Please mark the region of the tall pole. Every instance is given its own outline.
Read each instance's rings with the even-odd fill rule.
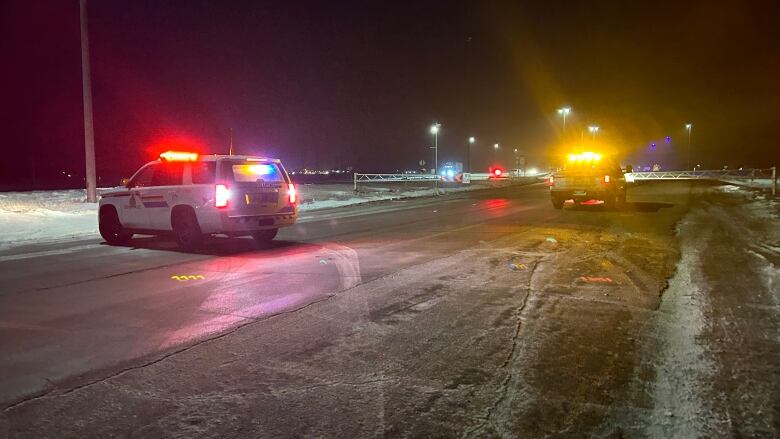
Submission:
[[[691,143],[691,139],[692,123],[688,123],[685,127],[686,127],[688,134],[688,155],[687,153],[688,159],[688,169],[692,169],[692,162]]]
[[[435,143],[434,148],[435,158],[434,165],[435,171],[438,176],[438,130],[437,130],[434,135]]]
[[[436,194],[438,195],[438,136],[438,132],[441,124],[435,123],[430,127],[430,131],[434,136],[434,146],[432,147],[434,150],[434,174],[437,178],[433,181],[435,181]]]
[[[472,145],[475,143],[476,139],[472,136],[473,137],[469,137],[467,147],[467,172],[471,172],[470,160],[471,152]]]
[[[566,118],[569,113],[572,109],[569,107],[558,108],[557,112],[562,115],[563,119],[563,133],[565,137],[566,125]]]
[[[90,75],[89,46],[87,27],[87,17],[86,0],[80,0],[80,19],[81,41],[82,71],[83,95],[84,126],[85,148],[86,180],[87,201],[93,203],[97,201],[95,159],[93,118]]]

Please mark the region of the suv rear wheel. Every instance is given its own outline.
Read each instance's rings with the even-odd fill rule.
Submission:
[[[180,210],[173,215],[172,222],[172,228],[178,244],[181,248],[187,251],[191,251],[200,248],[203,242],[203,236],[194,212],[187,210]]]
[[[262,230],[256,231],[251,232],[251,235],[256,242],[261,245],[266,245],[270,243],[276,236],[278,232],[278,229],[270,229],[266,230]]]
[[[552,196],[554,197],[551,197],[552,204],[555,209],[562,209],[565,202],[565,200],[559,197]]]
[[[100,234],[106,242],[112,245],[119,245],[128,243],[133,235],[131,232],[126,231],[119,220],[116,210],[112,208],[105,208],[100,211],[99,218],[99,230]]]

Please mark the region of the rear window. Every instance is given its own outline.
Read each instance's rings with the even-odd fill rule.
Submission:
[[[270,162],[246,162],[224,161],[221,164],[221,178],[227,181],[240,182],[261,182],[272,183],[276,182],[281,183],[285,183],[285,177],[281,169],[276,163]]]
[[[196,162],[192,163],[192,184],[214,184],[216,177],[216,162],[214,161]]]

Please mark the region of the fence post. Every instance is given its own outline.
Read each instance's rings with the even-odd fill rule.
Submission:
[[[353,171],[353,178],[354,188],[353,190],[356,194],[357,190],[357,173],[354,173]]]
[[[772,189],[772,195],[775,196],[777,192],[777,172],[776,166],[772,166],[772,178],[773,182]]]

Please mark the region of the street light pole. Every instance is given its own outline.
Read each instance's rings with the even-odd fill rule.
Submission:
[[[436,122],[430,127],[430,131],[434,136],[434,145],[433,147],[435,156],[434,161],[434,174],[437,178],[434,180],[434,184],[436,191],[437,196],[438,194],[438,138],[438,134],[441,124]]]
[[[562,115],[563,119],[563,132],[565,135],[566,125],[566,119],[567,115],[571,112],[571,108],[569,107],[564,107],[557,110],[558,114]]]
[[[472,146],[475,142],[475,137],[471,136],[473,137],[469,137],[467,147],[467,172],[471,173],[470,160],[471,150]]]
[[[433,146],[435,156],[434,163],[434,173],[438,173],[438,134],[441,124],[435,123],[431,126],[430,131],[434,136],[434,148]]]
[[[588,128],[589,130],[592,134],[592,138],[594,145],[597,132],[599,131],[599,127],[597,126],[589,126]]]
[[[89,46],[87,27],[87,17],[86,0],[80,0],[80,22],[81,44],[82,68],[83,98],[85,150],[86,174],[86,183],[87,201],[92,203],[97,202],[95,160],[94,137],[90,75]]]
[[[691,166],[692,162],[691,151],[691,141],[692,123],[687,123],[685,126],[686,129],[688,134],[688,165],[688,169],[692,169]]]

